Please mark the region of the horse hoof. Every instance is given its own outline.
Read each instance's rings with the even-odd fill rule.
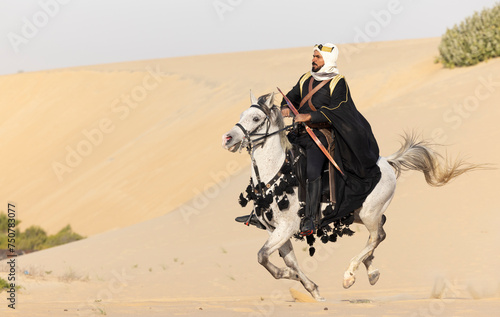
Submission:
[[[346,289],[350,288],[355,282],[355,277],[356,276],[353,275],[349,276],[350,277],[344,279],[343,283],[343,287]]]
[[[379,279],[380,275],[380,273],[378,269],[376,269],[368,274],[370,284],[373,285],[375,285]]]
[[[316,300],[316,301],[321,302],[325,301],[325,298],[321,296],[320,295],[320,294],[317,288],[315,290],[311,292],[312,297]]]
[[[323,297],[319,296],[315,297],[314,297],[316,301],[321,302],[323,302],[327,300]]]

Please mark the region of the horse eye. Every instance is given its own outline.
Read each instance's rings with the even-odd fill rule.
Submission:
[[[256,122],[260,121],[260,118],[259,117],[255,117],[254,116],[253,121]]]

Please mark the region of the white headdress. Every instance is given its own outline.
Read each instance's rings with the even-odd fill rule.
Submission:
[[[321,69],[316,72],[310,71],[315,80],[321,81],[333,78],[336,75],[340,73],[337,67],[337,62],[339,51],[336,45],[329,43],[321,45],[316,45],[313,51],[318,51],[322,56],[325,64]]]

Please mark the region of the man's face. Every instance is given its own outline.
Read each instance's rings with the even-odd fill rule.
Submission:
[[[312,63],[312,71],[315,72],[319,71],[324,65],[324,61],[322,55],[318,52],[320,51],[315,50],[313,54]]]

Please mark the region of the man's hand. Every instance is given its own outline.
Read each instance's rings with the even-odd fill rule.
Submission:
[[[282,116],[285,117],[290,117],[290,112],[291,112],[289,108],[287,107],[285,107],[281,109]]]
[[[295,120],[294,121],[299,123],[302,122],[307,122],[311,120],[311,115],[309,114],[299,114],[295,116]]]

